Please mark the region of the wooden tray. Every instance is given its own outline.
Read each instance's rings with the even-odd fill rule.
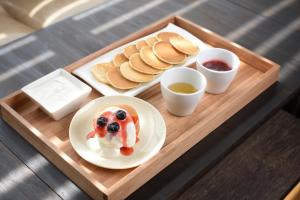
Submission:
[[[172,16],[164,19],[146,28],[108,46],[74,63],[65,68],[70,72],[88,62],[110,50],[165,27],[169,23],[173,23],[185,29],[211,46],[225,48],[234,52],[238,55],[241,61],[240,69],[234,81],[226,93],[219,95],[215,95],[205,94],[200,105],[197,108],[193,115],[186,117],[176,117],[169,114],[166,110],[158,84],[138,96],[154,105],[161,113],[165,120],[167,127],[167,136],[166,141],[161,151],[155,156],[147,162],[135,168],[124,170],[112,170],[100,168],[89,164],[76,154],[70,144],[68,136],[68,127],[74,113],[71,114],[59,121],[54,121],[38,108],[39,107],[20,91],[18,91],[4,98],[1,102],[1,112],[3,119],[15,129],[27,140],[80,187],[93,198],[98,199],[121,199],[125,198],[183,154],[242,108],[267,88],[277,81],[280,67],[276,64],[236,44],[225,39],[206,29],[180,17],[176,17]],[[97,91],[93,90],[86,102],[101,96]]]

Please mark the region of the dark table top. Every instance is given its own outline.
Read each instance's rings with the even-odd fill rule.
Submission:
[[[42,76],[58,68],[66,66],[79,59],[170,14],[177,14],[189,19],[270,59],[281,65],[280,80],[220,127],[134,193],[128,198],[133,199],[148,199],[171,198],[180,194],[192,183],[207,171],[219,160],[244,138],[250,134],[277,110],[287,103],[292,97],[298,94],[300,83],[300,70],[299,66],[300,48],[300,0],[266,0],[262,1],[234,0],[213,0],[209,1],[201,0],[155,0],[151,1],[141,0],[112,0],[97,7],[8,44],[0,47],[0,97],[3,97]],[[90,198],[75,185],[10,127],[0,119],[0,192],[0,198],[27,199],[39,199],[43,198],[60,199],[88,199]]]

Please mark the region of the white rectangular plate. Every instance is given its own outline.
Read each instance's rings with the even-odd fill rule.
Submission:
[[[209,47],[206,44],[196,37],[187,31],[175,25],[170,23],[164,28],[158,31],[139,39],[117,48],[107,53],[100,56],[92,61],[87,63],[76,69],[73,73],[78,76],[84,80],[101,93],[106,96],[117,95],[135,96],[156,84],[160,81],[160,75],[157,75],[155,79],[147,83],[144,83],[135,88],[128,90],[120,90],[98,81],[94,78],[91,72],[91,69],[95,64],[100,63],[110,62],[118,53],[122,53],[124,48],[137,42],[148,38],[153,36],[160,32],[174,32],[179,34],[191,41],[199,47],[200,51]],[[176,67],[185,67],[190,65],[196,61],[196,55],[188,57],[186,62],[182,64],[173,66]]]

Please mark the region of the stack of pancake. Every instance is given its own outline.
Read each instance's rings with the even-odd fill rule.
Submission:
[[[122,53],[116,55],[111,62],[96,64],[91,71],[94,77],[99,81],[103,83],[108,84],[118,89],[126,90],[137,87],[139,84],[148,82],[154,79],[156,75],[161,73],[165,70],[170,68],[174,65],[183,64],[190,55],[194,55],[199,51],[198,46],[176,33],[172,32],[161,32],[154,36],[156,37],[152,37],[139,41],[135,44],[126,47]]]

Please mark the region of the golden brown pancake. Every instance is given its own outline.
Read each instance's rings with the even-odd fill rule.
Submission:
[[[121,54],[118,54],[114,57],[113,62],[114,66],[119,67],[120,67],[121,64],[128,61],[128,60],[122,52]]]
[[[158,40],[159,41],[170,41],[168,40],[172,37],[182,37],[178,34],[173,32],[161,32],[157,34],[156,37]]]
[[[155,42],[159,41],[154,37],[151,37],[146,39],[146,43],[150,46],[152,46],[156,43]]]
[[[168,63],[164,62],[157,58],[153,52],[151,47],[147,46],[148,47],[143,47],[140,51],[140,56],[143,61],[147,64],[154,68],[162,70],[168,69],[168,68],[172,67],[172,65]]]
[[[184,62],[187,56],[184,54],[178,51],[168,42],[164,41],[162,41],[155,43],[155,45],[153,47],[153,51],[156,56],[161,60],[168,63],[173,64],[179,64]]]
[[[118,66],[115,66],[113,60],[110,62],[109,62],[112,66],[116,67]]]
[[[129,59],[131,55],[138,52],[138,51],[135,45],[129,45],[131,46],[127,46],[124,50],[124,54],[127,59]]]
[[[179,51],[185,54],[191,55],[195,55],[198,51],[198,46],[194,44],[190,41],[182,37],[171,37],[169,40],[172,46]]]
[[[137,42],[136,47],[138,51],[143,47],[145,46],[149,46],[148,45],[144,40],[140,40],[142,41]]]
[[[139,72],[147,74],[151,74],[153,75],[158,74],[162,72],[163,71],[152,67],[144,62],[141,58],[139,53],[135,53],[137,54],[134,54],[130,57],[129,62],[130,67]]]
[[[96,80],[97,80],[104,83],[109,83],[107,79],[106,74],[109,69],[114,67],[115,66],[111,63],[99,63],[101,64],[97,64],[92,67],[91,71]]]
[[[120,71],[122,75],[122,76],[131,81],[136,82],[142,83],[151,81],[154,77],[153,75],[146,74],[136,71],[130,67],[128,62],[124,62],[120,67]]]
[[[131,89],[136,87],[140,84],[139,83],[133,82],[123,77],[121,73],[120,74],[120,69],[116,67],[112,68],[111,68],[107,71],[106,76],[109,83],[114,87],[118,89],[124,89],[122,90]]]

